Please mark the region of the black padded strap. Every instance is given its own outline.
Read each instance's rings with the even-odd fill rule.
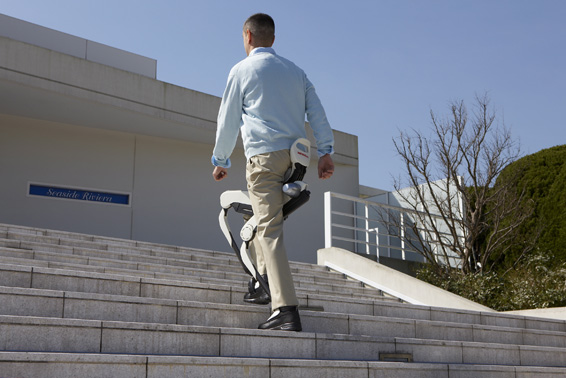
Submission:
[[[295,170],[294,168],[292,175],[282,184],[285,184],[297,181],[301,181],[306,173],[307,167],[304,166],[299,163],[295,163]]]
[[[310,191],[306,190],[305,190],[301,192],[299,196],[288,201],[283,207],[283,216],[285,220],[291,213],[292,213],[304,204],[310,199]]]
[[[248,204],[236,203],[232,203],[232,206],[237,213],[240,213],[246,215],[253,216],[253,213],[252,206]]]

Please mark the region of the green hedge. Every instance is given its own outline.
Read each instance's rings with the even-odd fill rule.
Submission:
[[[480,274],[465,274],[457,270],[447,269],[441,277],[425,265],[417,273],[418,278],[499,311],[566,306],[566,144],[544,150],[520,159],[505,168],[498,180],[504,180],[514,177],[514,173],[521,172],[514,182],[518,192],[526,190],[526,200],[533,200],[534,211],[521,228],[515,243],[521,243],[521,240],[538,238],[532,251],[518,260],[521,252],[520,246],[508,250],[506,254],[491,262],[494,265]]]
[[[540,151],[534,154],[526,156],[511,164],[501,173],[500,177],[504,177],[518,168],[522,173],[516,184],[517,190],[526,189],[527,198],[533,200],[535,208],[533,215],[527,220],[521,230],[524,237],[535,237],[540,226],[541,233],[536,245],[539,250],[552,252],[558,262],[566,262],[566,144]],[[516,256],[509,255],[508,263]]]

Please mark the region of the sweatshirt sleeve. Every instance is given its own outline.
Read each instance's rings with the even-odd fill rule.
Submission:
[[[306,79],[306,103],[305,101],[307,119],[313,131],[316,140],[319,157],[328,154],[334,154],[334,140],[332,130],[328,121],[323,107],[313,85],[307,77]]]
[[[242,113],[243,95],[235,70],[231,70],[223,96],[217,119],[217,125],[216,140],[211,161],[213,165],[225,168],[229,168],[231,163],[229,158],[233,151],[237,140],[238,134],[242,121]]]

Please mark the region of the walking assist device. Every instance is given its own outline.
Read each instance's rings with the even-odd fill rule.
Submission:
[[[222,209],[219,215],[219,221],[220,227],[228,242],[235,252],[245,272],[251,276],[266,292],[270,296],[268,284],[259,273],[250,255],[249,250],[250,245],[255,236],[257,227],[257,221],[254,216],[248,192],[239,190],[229,190],[221,194],[220,201]],[[290,150],[290,155],[292,166],[287,172],[282,183],[282,190],[290,199],[283,205],[283,213],[284,221],[292,213],[304,204],[310,199],[310,193],[307,189],[307,184],[302,181],[310,161],[310,141],[304,138],[300,138],[294,142]],[[242,243],[240,249],[230,229],[228,222],[228,213],[231,208],[237,213],[242,213],[246,222],[239,233]]]

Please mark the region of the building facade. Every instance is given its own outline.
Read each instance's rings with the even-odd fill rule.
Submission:
[[[223,251],[231,250],[218,227],[219,197],[224,190],[245,189],[245,159],[240,141],[233,155],[230,178],[217,183],[212,180],[210,158],[214,142],[220,98],[160,81],[156,78],[156,61],[151,59],[19,20],[0,14],[0,223],[16,224]],[[285,231],[289,258],[296,261],[315,262],[317,249],[324,247],[323,192],[330,191],[359,196],[357,136],[335,130],[335,176],[323,182],[317,178],[316,159],[312,160],[305,179],[312,193],[310,201],[287,220]],[[307,125],[310,140],[315,141]]]

